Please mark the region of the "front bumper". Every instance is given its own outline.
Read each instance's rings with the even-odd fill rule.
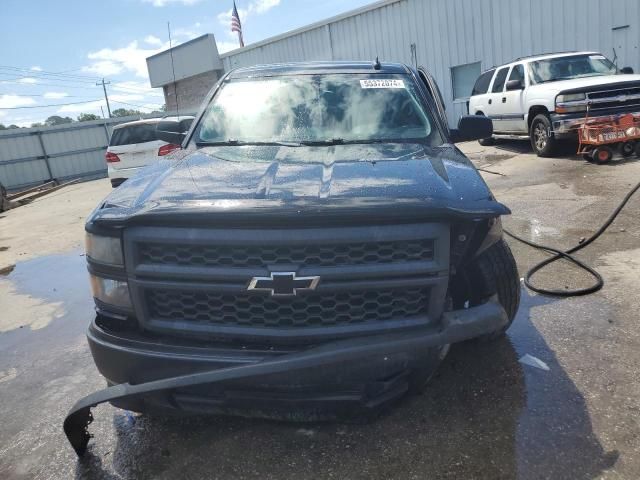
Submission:
[[[93,419],[91,408],[108,401],[116,406],[136,402],[153,404],[158,397],[174,410],[186,410],[201,413],[240,413],[243,403],[233,404],[239,400],[250,398],[242,389],[242,385],[250,385],[255,390],[262,391],[261,402],[247,413],[263,416],[270,405],[300,408],[300,402],[336,406],[365,402],[365,407],[376,406],[396,398],[406,390],[406,382],[402,383],[402,375],[380,379],[374,387],[355,395],[345,396],[328,393],[308,399],[294,395],[304,386],[303,393],[309,393],[307,385],[320,379],[332,376],[340,381],[352,377],[354,369],[366,368],[369,378],[380,377],[385,371],[385,364],[404,358],[411,361],[405,366],[415,368],[415,361],[424,358],[427,351],[446,352],[446,345],[475,337],[503,327],[508,323],[507,314],[494,296],[485,304],[467,309],[443,314],[439,326],[422,330],[335,341],[303,351],[278,355],[273,358],[251,362],[245,358],[238,360],[235,355],[221,356],[221,352],[207,355],[185,355],[167,346],[146,347],[142,344],[120,341],[92,325],[89,331],[89,343],[100,372],[120,372],[125,377],[135,370],[138,376],[153,378],[162,373],[185,371],[190,372],[137,384],[125,383],[114,385],[83,398],[72,407],[64,421],[65,434],[78,455],[83,456],[91,436],[87,428]],[[273,395],[272,386],[274,381],[286,383],[293,395]],[[205,388],[210,391],[218,386],[220,393],[217,397],[203,396],[197,389]],[[152,366],[145,376],[138,362]],[[235,366],[215,368],[217,364],[238,362]],[[309,420],[315,417],[304,416],[302,420]]]
[[[110,384],[142,385],[148,382],[204,372],[278,363],[278,371],[255,376],[251,375],[217,384],[209,381],[186,388],[167,388],[136,397],[117,400],[114,405],[139,411],[166,409],[191,412],[237,413],[240,405],[251,411],[256,405],[264,409],[266,399],[275,400],[270,403],[274,410],[293,401],[299,406],[310,404],[315,408],[320,404],[355,404],[366,405],[377,404],[379,399],[398,396],[406,391],[407,379],[413,374],[433,369],[444,346],[500,329],[508,323],[506,313],[495,297],[484,304],[463,310],[444,313],[438,325],[417,330],[336,341],[298,351],[222,347],[216,348],[193,345],[169,345],[161,341],[113,335],[92,322],[87,335],[97,368]],[[299,358],[319,349],[329,354],[313,368],[301,367]]]
[[[144,166],[131,167],[127,168],[115,168],[108,164],[107,169],[109,179],[126,179],[130,178],[139,172]]]
[[[638,105],[633,107],[605,109],[598,110],[597,112],[592,112],[587,116],[585,112],[564,114],[552,113],[550,116],[555,136],[572,137],[577,135],[577,131],[585,122],[587,117],[590,122],[613,122],[622,115],[631,113],[638,114]]]

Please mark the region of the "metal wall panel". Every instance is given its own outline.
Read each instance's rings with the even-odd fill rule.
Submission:
[[[47,181],[52,178],[63,179],[87,176],[106,176],[106,166],[104,155],[114,125],[138,119],[141,117],[123,117],[103,120],[68,124],[52,127],[6,130],[0,131],[0,181],[7,189],[15,189]],[[43,158],[46,153],[48,159]]]
[[[402,0],[381,2],[370,7],[301,29],[221,56],[226,70],[263,63],[311,60],[375,60],[376,55],[382,60],[411,63],[411,43],[416,44],[418,63],[429,69],[439,84],[446,102],[449,122],[453,125],[466,110],[466,102],[453,102],[450,67],[480,61],[483,70],[530,54],[574,50],[597,50],[612,59],[616,43],[622,48],[628,65],[640,73],[640,0]],[[624,33],[612,34],[615,27],[623,27]]]

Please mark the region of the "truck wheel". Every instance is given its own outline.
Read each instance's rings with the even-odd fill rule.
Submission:
[[[640,158],[640,140],[636,142],[635,148],[634,150],[636,157]]]
[[[540,157],[549,157],[553,156],[557,148],[557,141],[553,134],[551,122],[547,114],[537,114],[533,120],[530,127],[530,139],[533,150]]]
[[[479,255],[473,262],[466,272],[466,280],[470,306],[479,304],[491,296],[497,294],[499,300],[508,316],[508,324],[496,331],[478,337],[479,340],[493,340],[503,335],[510,326],[517,313],[520,301],[520,279],[515,260],[509,246],[504,240],[500,240]]]
[[[495,138],[492,136],[483,139],[479,139],[478,142],[481,146],[491,146],[495,144]],[[482,116],[485,116],[483,112],[479,112],[475,114],[477,115]]]
[[[613,156],[613,152],[611,148],[605,145],[596,147],[593,151],[592,156],[594,162],[602,164],[610,161]]]
[[[633,141],[628,141],[621,143],[619,147],[619,151],[622,157],[627,158],[634,154],[635,146],[636,146]]]

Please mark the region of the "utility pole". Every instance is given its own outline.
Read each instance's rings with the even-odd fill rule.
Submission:
[[[111,112],[107,93],[106,89],[106,85],[110,84],[110,82],[105,82],[104,78],[102,78],[101,82],[97,82],[96,85],[102,85],[104,93],[107,108],[108,112],[109,118],[111,118]]]

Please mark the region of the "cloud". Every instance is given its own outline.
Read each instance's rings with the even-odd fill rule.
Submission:
[[[281,0],[252,0],[246,9],[238,9],[238,12],[241,22],[245,23],[246,19],[254,15],[258,15],[263,14],[275,7],[279,5]],[[232,13],[232,9],[230,9],[217,15],[217,18],[220,23],[225,26],[230,26],[231,17]]]
[[[69,94],[65,92],[45,92],[43,96],[44,98],[49,99],[60,99],[68,96]]]
[[[142,41],[134,40],[124,47],[118,48],[106,48],[88,53],[90,64],[82,68],[83,72],[92,74],[102,77],[109,77],[132,71],[137,77],[148,78],[146,58],[169,48],[169,42],[152,35],[147,35]],[[199,21],[190,26],[172,29],[173,43],[174,47],[185,41],[195,38],[203,34],[203,26]]]
[[[193,5],[199,2],[201,0],[141,0],[145,3],[149,3],[156,7],[163,7],[172,4],[179,3],[183,5],[188,6]]]
[[[30,70],[35,71],[42,71],[42,68],[39,66],[32,66],[30,69]]]
[[[219,53],[222,54],[238,48],[240,47],[237,41],[234,42],[230,41],[220,41],[216,40],[217,48]]]
[[[160,39],[152,35],[148,35],[144,38],[144,42],[150,45],[155,46],[160,46],[164,43]]]
[[[147,113],[151,110],[156,109],[164,103],[164,99],[154,99],[150,101],[148,97],[143,93],[127,93],[125,94],[109,94],[110,106],[112,111],[119,108],[138,109]],[[68,114],[85,112],[88,113],[100,112],[101,105],[106,113],[106,104],[104,100],[95,100],[97,101],[87,103],[61,106],[56,113],[61,114]]]
[[[106,111],[106,105],[104,100],[97,100],[97,101],[79,104],[69,105],[65,105],[59,108],[55,113],[62,114],[88,112],[99,111],[101,106],[105,106],[104,110]]]
[[[12,108],[32,105],[36,105],[36,101],[31,97],[9,94],[0,95],[0,108]]]
[[[280,0],[256,0],[249,5],[249,11],[255,11],[255,13],[260,14],[264,13],[280,4]]]
[[[146,58],[168,48],[168,42],[160,45],[156,48],[148,49],[139,47],[138,41],[132,41],[127,46],[120,48],[105,48],[88,54],[89,60],[93,60],[91,64],[82,68],[82,71],[95,74],[99,76],[111,76],[119,74],[125,71],[133,72],[137,77],[148,78],[146,62]]]
[[[24,84],[34,84],[38,83],[36,78],[31,77],[26,77],[19,79],[18,82]]]

